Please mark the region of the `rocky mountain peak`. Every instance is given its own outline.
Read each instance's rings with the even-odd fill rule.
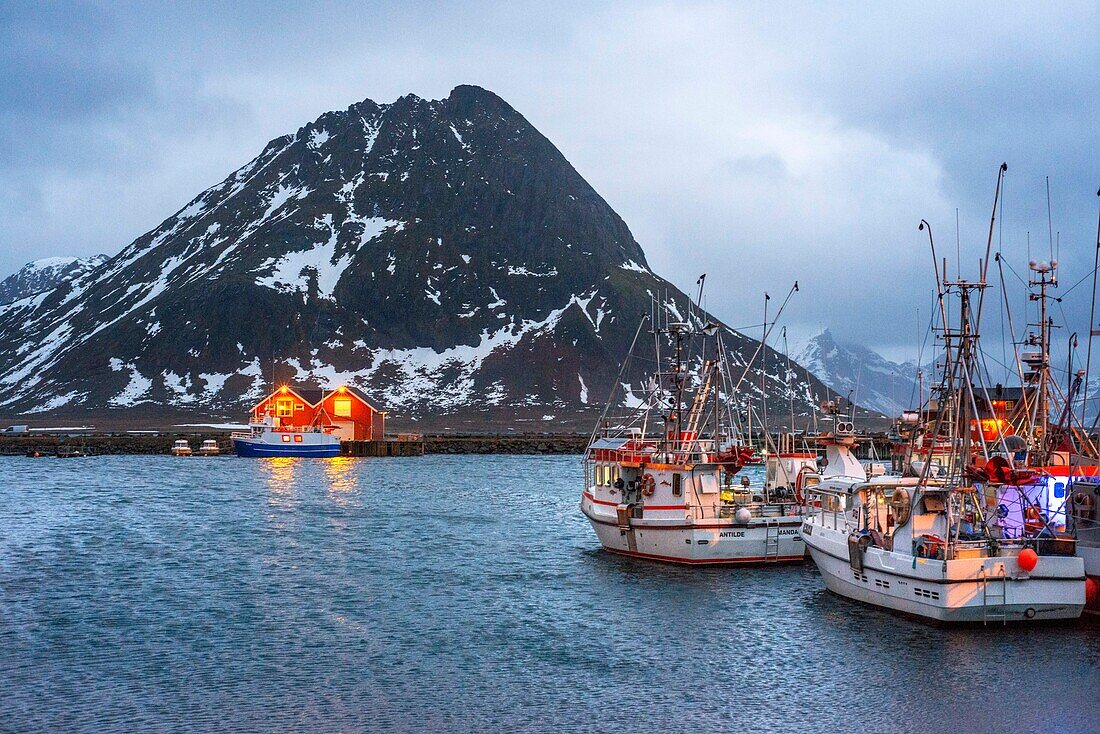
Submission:
[[[652,272],[625,223],[543,135],[501,98],[479,87],[460,86],[442,101],[408,95],[386,105],[367,100],[318,117],[294,133],[272,140],[260,154],[93,271],[62,282],[42,298],[17,300],[0,311],[0,408],[17,413],[98,409],[239,413],[276,380],[312,384],[352,383],[399,417],[461,425],[529,421],[533,428],[587,427],[613,383],[641,316],[655,309],[687,314],[688,297]],[[729,330],[727,341],[734,364],[744,364],[757,342]],[[786,402],[786,384],[769,349],[768,396]],[[800,380],[791,388],[806,407],[820,386]],[[641,379],[627,375],[623,382],[639,386]]]

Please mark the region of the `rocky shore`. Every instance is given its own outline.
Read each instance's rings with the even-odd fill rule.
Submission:
[[[14,455],[23,456],[37,452],[42,456],[53,456],[78,452],[89,455],[146,455],[169,454],[174,441],[185,438],[195,450],[207,439],[217,440],[224,454],[232,454],[232,446],[227,432],[163,432],[134,434],[79,434],[59,435],[36,433],[0,436],[0,455]],[[423,446],[423,453],[432,454],[581,454],[588,437],[580,434],[548,435],[531,434],[526,435],[425,435],[418,440]]]

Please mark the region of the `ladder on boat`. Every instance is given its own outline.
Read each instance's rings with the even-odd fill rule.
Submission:
[[[1007,624],[1007,580],[1004,567],[1002,564],[999,568],[999,573],[987,574],[984,567],[979,571],[978,580],[982,594],[982,616],[983,626],[991,621],[999,621],[1003,624]]]
[[[769,521],[766,526],[765,547],[765,551],[764,558],[765,562],[777,562],[779,554],[780,540],[779,532],[780,528],[777,521]]]

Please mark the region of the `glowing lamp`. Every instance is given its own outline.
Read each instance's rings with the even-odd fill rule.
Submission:
[[[288,386],[284,385],[280,387],[280,392],[284,394],[288,392]]]
[[[1038,560],[1038,554],[1032,549],[1026,548],[1021,551],[1017,557],[1017,565],[1024,571],[1030,573],[1036,567]]]
[[[346,391],[346,387],[342,385],[337,388],[338,393],[345,393]]]
[[[988,443],[995,441],[1001,436],[1008,436],[1014,434],[1014,429],[1012,424],[1002,418],[984,418],[979,421],[971,420],[971,430],[973,439],[977,440],[979,433],[984,441]]]

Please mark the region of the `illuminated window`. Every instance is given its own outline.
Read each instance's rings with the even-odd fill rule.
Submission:
[[[279,417],[292,417],[293,413],[294,402],[293,399],[285,398],[280,398],[276,400],[276,415]]]
[[[334,414],[339,417],[352,417],[352,404],[350,398],[337,398],[333,400]]]
[[[672,479],[672,492],[674,496],[680,496],[682,493],[682,476],[678,473],[674,473]]]
[[[294,437],[294,441],[300,443],[303,441],[303,437],[300,435],[295,435]]]
[[[297,411],[301,411],[305,409],[305,408],[304,404],[295,404],[295,410]]]
[[[283,442],[290,442],[290,435],[288,434],[283,434],[281,438]]]

